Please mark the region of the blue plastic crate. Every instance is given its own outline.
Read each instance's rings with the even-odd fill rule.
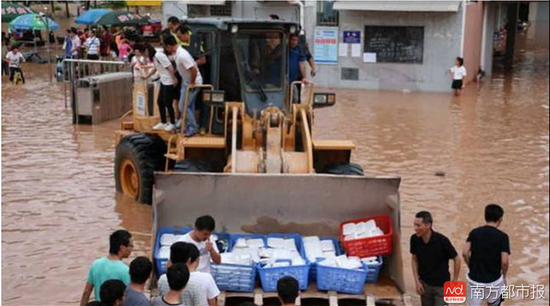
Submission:
[[[161,238],[163,234],[169,234],[184,235],[190,232],[193,229],[187,228],[178,229],[174,228],[161,228],[157,230],[156,235],[153,256],[157,272],[159,276],[166,273],[167,268],[166,267],[168,259],[163,259],[159,258],[158,253],[161,247]]]
[[[307,290],[309,285],[309,275],[311,266],[305,257],[306,265],[302,266],[295,266],[276,268],[264,268],[260,265],[258,269],[263,290],[266,292],[273,292],[277,291],[277,284],[280,279],[287,276],[290,276],[296,279],[300,285],[300,290]],[[303,256],[304,251],[302,237],[297,234],[270,234],[266,236],[266,245],[270,237],[271,238],[294,239],[295,241],[298,252]]]
[[[223,291],[238,292],[253,292],[256,286],[257,272],[257,266],[255,265],[250,266],[242,265],[222,264],[218,265],[212,265],[212,274],[219,289]],[[252,234],[233,234],[229,236],[229,244],[228,252],[232,251],[237,240],[241,238],[250,239],[262,239],[265,246],[265,236]]]
[[[364,264],[368,268],[366,283],[377,283],[378,281],[380,271],[383,265],[383,259],[384,258],[380,257],[378,258],[379,264],[371,265]]]
[[[340,244],[340,242],[338,238],[330,237],[320,237],[321,242],[322,241],[329,240],[333,241],[334,247],[335,245],[336,255],[340,256],[344,254],[344,252]],[[310,281],[316,281],[317,279],[317,266],[320,261],[324,260],[324,258],[313,263],[311,263],[310,276]],[[304,246],[301,253],[303,258],[308,259],[306,255],[305,246],[304,244]]]
[[[368,269],[365,265],[361,270],[350,270],[319,265],[318,264],[317,273],[318,273],[317,280],[317,286],[320,291],[335,291],[341,293],[359,295],[364,294],[364,289],[367,277]]]
[[[258,269],[263,290],[263,291],[268,292],[277,292],[277,287],[278,281],[283,278],[288,276],[292,277],[298,281],[300,286],[300,290],[304,291],[308,289],[309,283],[309,278],[310,264],[306,263],[306,266],[294,266],[275,268],[264,268],[260,265]]]
[[[221,291],[238,292],[245,292],[249,293],[254,292],[256,285],[257,267],[254,265],[249,266],[243,265],[222,264],[218,265],[212,265],[212,275],[218,287]]]

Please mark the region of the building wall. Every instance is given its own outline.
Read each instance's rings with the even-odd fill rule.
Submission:
[[[481,64],[481,56],[483,32],[479,29],[483,29],[484,21],[484,2],[475,2],[467,5],[465,12],[466,14],[464,32],[464,45],[463,56],[465,60],[465,66],[469,74],[468,81],[474,80],[477,72]]]
[[[337,65],[320,65],[318,75],[314,80],[317,85],[326,87],[351,88],[398,91],[404,90],[419,91],[449,91],[451,81],[447,70],[453,65],[454,59],[461,51],[462,23],[462,10],[458,13],[422,13],[388,12],[346,11],[340,11],[340,32],[347,30],[360,30],[363,34],[365,25],[400,26],[425,26],[424,60],[423,64],[402,64],[386,63],[368,64],[363,62],[362,58],[341,57]],[[359,81],[341,80],[341,68],[359,68]],[[309,42],[313,40],[312,34],[315,26],[315,20],[307,25],[309,37]]]
[[[188,15],[187,4],[179,2],[173,1],[163,1],[162,4],[163,19],[162,21],[164,26],[166,26],[168,18],[174,16],[179,18],[183,18],[187,16]]]
[[[530,16],[530,20],[532,24],[531,28],[529,31],[529,38],[534,40],[536,45],[539,47],[543,47],[548,48],[549,44],[549,2],[531,2]]]
[[[272,3],[267,1],[262,2],[254,1],[239,1],[234,3],[234,12],[233,16],[237,18],[245,18],[268,19],[270,15],[278,15],[283,20],[299,22],[300,15],[298,6],[290,5],[285,2],[276,2]]]

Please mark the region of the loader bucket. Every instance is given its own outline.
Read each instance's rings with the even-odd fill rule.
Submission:
[[[231,233],[298,233],[303,235],[338,236],[340,222],[380,215],[389,215],[394,225],[394,254],[391,259],[391,276],[398,286],[404,289],[400,241],[399,178],[377,178],[319,175],[216,174],[192,173],[156,173],[153,205],[154,213],[153,230],[163,227],[193,227],[196,218],[205,215],[212,215],[217,221],[217,231],[225,231]]]

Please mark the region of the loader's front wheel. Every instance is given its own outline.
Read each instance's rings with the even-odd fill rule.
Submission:
[[[163,169],[165,160],[164,155],[166,151],[166,145],[158,136],[146,134],[133,134],[122,139],[118,145],[116,150],[115,165],[115,177],[117,190],[125,195],[130,197],[139,202],[148,204],[152,204],[152,198],[154,179],[154,171],[159,171]]]
[[[336,166],[329,168],[327,172],[330,174],[337,175],[358,176],[364,176],[364,172],[363,168],[359,165],[351,163],[346,163],[348,164],[344,164],[337,166]]]

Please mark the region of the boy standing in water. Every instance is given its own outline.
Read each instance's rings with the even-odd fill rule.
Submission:
[[[450,69],[450,73],[453,78],[452,88],[453,88],[455,95],[456,96],[460,96],[462,95],[462,91],[464,87],[464,79],[467,75],[467,71],[465,67],[464,66],[464,59],[460,57],[457,57],[455,62],[455,66],[451,68]]]
[[[17,45],[14,45],[11,51],[7,53],[6,57],[9,67],[9,80],[13,82],[15,74],[18,73],[20,74],[23,84],[25,83],[25,79],[23,73],[21,69],[21,62],[25,62],[25,58],[21,52],[19,52],[19,49]]]

